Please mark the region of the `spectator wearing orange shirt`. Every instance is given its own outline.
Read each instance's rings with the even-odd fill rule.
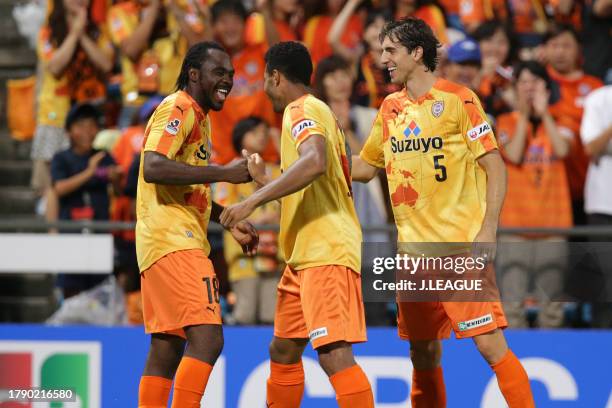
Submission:
[[[113,50],[104,26],[98,26],[92,21],[89,1],[67,0],[55,0],[50,2],[51,11],[45,25],[40,29],[37,47],[37,54],[40,65],[39,91],[37,101],[38,107],[35,131],[31,155],[33,162],[32,185],[37,192],[46,198],[46,217],[48,221],[55,221],[58,217],[58,204],[57,197],[51,188],[50,162],[54,154],[69,147],[69,140],[64,128],[64,122],[73,103],[102,103],[106,95],[106,76],[112,68]]]
[[[297,31],[296,27],[300,14],[300,9],[297,0],[258,0],[257,5],[258,11],[251,14],[246,21],[245,34],[245,40],[248,45],[255,45],[267,43],[270,46],[280,41],[293,41],[297,40]]]
[[[240,120],[250,116],[260,117],[270,125],[276,124],[276,118],[270,102],[263,91],[264,57],[267,45],[263,44],[249,46],[245,41],[245,24],[248,14],[242,3],[237,0],[219,0],[211,8],[213,34],[231,56],[234,69],[234,85],[222,111],[209,113],[212,125],[213,143],[213,153],[212,160],[222,165],[239,156],[232,145],[232,130]],[[274,161],[279,157],[271,141],[265,151],[264,159]]]
[[[589,93],[603,85],[600,79],[584,74],[581,68],[580,45],[578,35],[572,27],[567,25],[556,25],[547,35],[544,51],[545,58],[548,63],[548,72],[558,90],[558,99],[551,107],[552,114],[557,118],[563,118],[569,121],[569,129],[573,132],[574,140],[570,154],[566,158],[565,163],[569,180],[575,224],[586,224],[584,212],[584,185],[589,161],[584,151],[580,135],[580,126],[583,113],[584,100]]]
[[[369,11],[366,18],[362,46],[356,51],[345,46],[340,39],[351,17],[356,11],[362,0],[349,0],[335,20],[328,34],[328,41],[334,53],[352,65],[356,74],[352,99],[356,104],[367,107],[378,108],[386,96],[401,89],[398,85],[392,83],[387,69],[381,62],[382,46],[379,35],[385,23],[391,18],[381,10]]]
[[[503,156],[507,164],[508,177],[506,198],[502,209],[500,223],[503,227],[549,227],[566,228],[572,226],[572,216],[568,184],[562,159],[567,156],[573,141],[564,134],[553,118],[549,108],[550,90],[550,80],[545,68],[537,62],[530,61],[518,65],[515,75],[518,100],[518,110],[500,116],[497,121],[497,132]],[[538,318],[540,327],[559,327],[563,320],[563,308],[559,302],[550,302],[562,293],[564,271],[566,267],[567,248],[563,236],[529,237],[514,235],[501,236],[503,243],[498,258],[502,279],[501,289],[507,319],[511,327],[526,327],[526,319],[522,304],[530,288],[531,278],[535,281],[535,294],[541,308]]]
[[[181,62],[189,46],[205,39],[206,31],[210,29],[206,14],[205,0],[195,0],[191,1],[173,0],[166,2],[162,0],[127,0],[114,5],[109,11],[107,19],[113,44],[121,51],[121,90],[123,107],[119,120],[119,128],[129,127],[133,117],[147,98],[153,95],[167,95],[172,93],[181,67]]]
[[[515,59],[516,47],[513,33],[498,20],[490,20],[479,25],[473,33],[473,38],[478,42],[481,54],[481,63],[480,82],[477,92],[482,101],[485,111],[490,115],[494,116],[514,110],[516,98],[512,84],[512,70],[511,65]]]
[[[333,54],[332,48],[329,42],[329,35],[333,22],[337,18],[343,7],[345,1],[333,0],[320,0],[318,6],[320,12],[308,19],[305,26],[303,34],[303,41],[310,52],[314,67],[322,59]],[[363,32],[363,24],[360,15],[356,14],[352,14],[349,18],[341,35],[341,41],[344,46],[351,50],[358,52],[361,44],[361,40]]]

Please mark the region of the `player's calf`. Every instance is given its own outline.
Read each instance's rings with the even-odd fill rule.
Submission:
[[[154,333],[151,337],[151,344],[144,371],[139,387],[139,407],[156,408],[161,407],[166,408],[168,400],[173,378],[183,354],[185,344],[185,340],[178,336],[159,333]]]
[[[304,388],[304,372],[301,358],[305,347],[308,343],[308,339],[291,339],[274,337],[269,347],[270,359],[271,359],[270,376],[267,382],[267,405],[276,408],[299,408],[302,399]]]
[[[440,340],[410,340],[410,355],[413,366],[413,374],[411,394],[411,403],[414,408],[422,408],[429,407],[444,408],[446,405],[446,398],[445,387],[441,365],[441,361],[442,349]]]

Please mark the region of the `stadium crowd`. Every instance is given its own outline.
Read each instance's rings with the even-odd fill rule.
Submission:
[[[204,40],[216,40],[230,53],[235,70],[234,85],[222,111],[211,113],[214,163],[228,164],[244,149],[264,156],[271,174],[278,174],[280,120],[263,91],[264,54],[269,46],[279,41],[300,40],[309,48],[316,67],[312,91],[330,106],[344,129],[352,152],[360,152],[383,98],[399,89],[391,83],[387,69],[381,64],[380,30],[388,20],[414,16],[428,23],[442,44],[442,59],[437,74],[476,91],[494,128],[508,171],[508,190],[501,218],[502,227],[540,227],[565,228],[577,225],[612,225],[612,197],[608,183],[612,175],[612,85],[612,57],[612,0],[255,0],[128,0],[111,3],[106,0],[49,0],[46,24],[41,28],[38,41],[39,77],[38,112],[32,152],[34,166],[32,184],[41,197],[41,213],[49,220],[135,220],[134,205],[140,153],[147,121],[160,101],[174,90],[181,63],[189,46]],[[510,326],[560,327],[583,319],[568,319],[568,305],[539,297],[528,282],[562,292],[568,274],[567,245],[545,246],[549,242],[565,242],[566,236],[513,234],[500,237],[506,242],[531,242],[529,254],[509,252],[499,259],[502,295],[521,300],[505,304]],[[270,323],[273,319],[275,290],[283,266],[274,231],[262,231],[258,256],[245,257],[236,243],[221,234],[211,233],[212,254],[226,304],[226,322],[240,324]],[[142,320],[139,310],[139,274],[136,262],[133,231],[115,232],[116,272],[125,288],[130,319],[134,324]],[[381,173],[376,183],[354,184],[354,199],[359,218],[365,226],[393,223],[385,176]],[[65,275],[57,280],[65,298],[96,286],[104,277]],[[251,183],[239,185],[214,185],[215,200],[224,205],[240,201],[257,188]],[[392,324],[393,305],[365,304],[369,324]],[[273,202],[257,210],[250,219],[254,224],[275,225],[279,218],[279,204]],[[391,233],[363,231],[365,242],[393,242]],[[597,315],[589,324],[612,327],[609,311]],[[526,313],[526,306],[536,304],[538,314]]]

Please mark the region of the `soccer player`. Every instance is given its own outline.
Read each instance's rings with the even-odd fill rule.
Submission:
[[[394,82],[405,86],[402,91],[389,95],[382,104],[368,139],[359,156],[353,158],[352,180],[367,182],[375,176],[379,168],[386,168],[391,200],[399,235],[399,242],[436,242],[477,243],[484,255],[493,256],[493,246],[484,244],[495,242],[499,215],[505,193],[506,173],[493,133],[476,95],[467,88],[436,77],[433,73],[438,63],[437,50],[439,43],[429,27],[420,19],[406,19],[386,24],[380,36],[383,48],[382,59]],[[508,325],[499,302],[399,302],[398,307],[398,330],[401,338],[410,341],[410,353],[414,368],[411,396],[413,407],[445,407],[446,399],[441,365],[441,339],[450,337],[451,327],[458,338],[472,338],[480,352],[495,372],[502,393],[511,408],[534,406],[528,377],[519,360],[508,348],[502,330]]]
[[[372,390],[366,375],[354,360],[351,344],[366,341],[365,320],[361,292],[360,261],[361,232],[351,196],[350,171],[345,137],[329,107],[308,92],[313,65],[307,49],[298,42],[281,42],[270,48],[265,58],[264,88],[277,113],[284,112],[281,139],[281,176],[272,181],[264,174],[262,158],[254,155],[249,158],[249,168],[255,181],[263,187],[242,202],[226,208],[221,216],[222,224],[230,227],[249,216],[256,208],[272,200],[281,198],[280,243],[287,265],[278,287],[274,334],[270,347],[271,371],[267,386],[267,404],[275,408],[299,408],[304,388],[304,375],[301,357],[309,338],[318,353],[320,365],[329,377],[341,408],[374,408]]]
[[[173,377],[174,381],[172,408],[199,407],[212,367],[222,350],[223,342],[219,301],[219,284],[208,256],[210,248],[207,238],[208,219],[218,222],[222,207],[211,201],[210,183],[222,181],[237,183],[247,182],[250,178],[245,160],[224,166],[210,165],[211,144],[210,123],[207,114],[210,110],[220,110],[233,84],[233,69],[228,54],[217,43],[203,42],[193,46],[186,54],[177,83],[177,91],[166,98],[155,111],[146,128],[138,183],[137,206],[136,247],[141,277],[143,310],[146,333],[152,333],[151,346],[139,389],[139,408],[166,408]],[[243,222],[235,225],[230,231],[246,253],[254,254],[257,244],[257,233],[249,223]]]

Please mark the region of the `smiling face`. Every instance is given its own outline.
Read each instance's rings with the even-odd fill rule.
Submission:
[[[213,29],[215,36],[224,47],[232,52],[236,52],[242,49],[244,44],[243,39],[244,35],[245,23],[241,16],[230,12],[222,13],[213,24]]]
[[[202,101],[203,105],[202,108],[206,110],[211,109],[215,111],[221,110],[227,97],[233,86],[234,69],[229,56],[226,52],[215,49],[208,50],[207,56],[195,78],[199,86],[197,100]]]
[[[418,66],[416,58],[419,52],[419,48],[410,53],[409,54],[408,49],[399,43],[395,42],[388,36],[383,39],[382,48],[381,62],[388,71],[391,78],[391,83],[404,85]]]

